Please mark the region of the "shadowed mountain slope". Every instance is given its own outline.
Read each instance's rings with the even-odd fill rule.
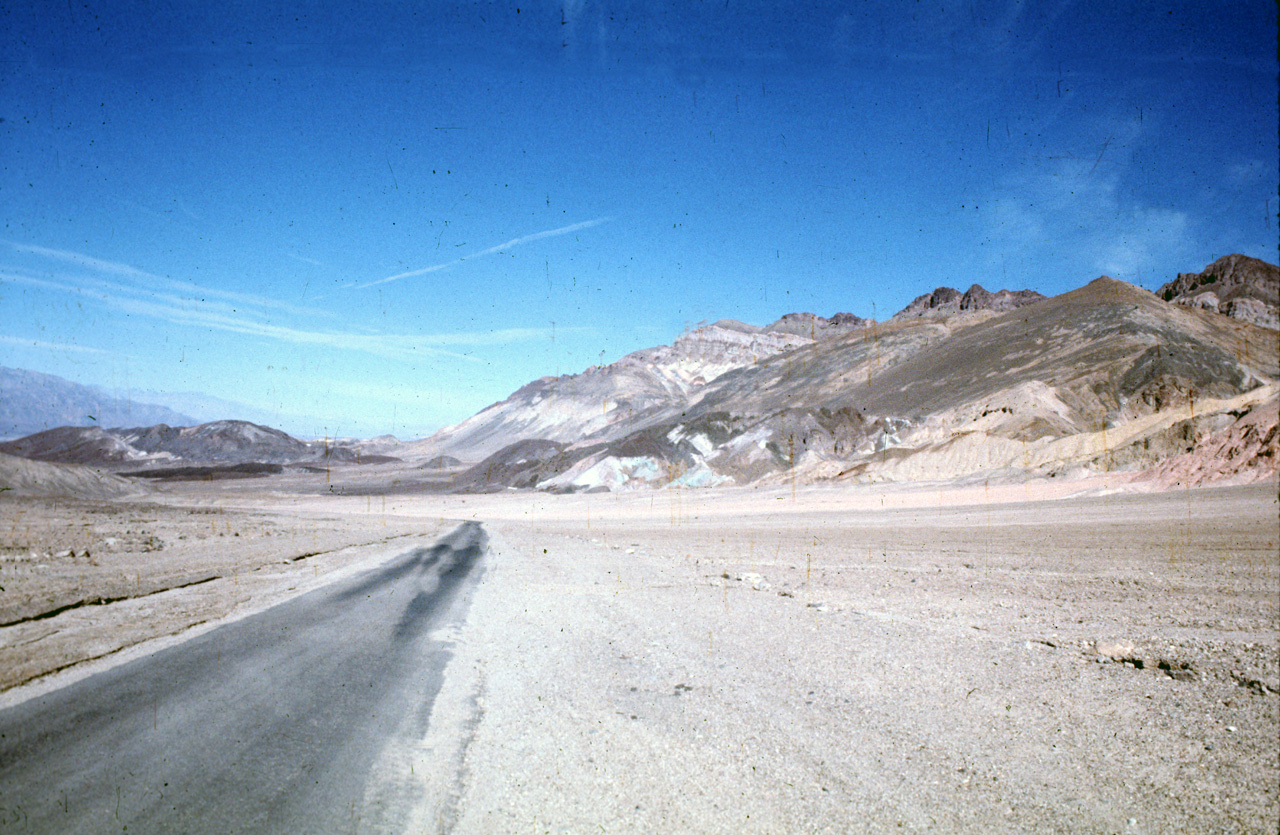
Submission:
[[[149,456],[129,445],[117,435],[98,427],[75,427],[67,426],[36,433],[13,441],[0,443],[0,453],[41,461],[77,464],[110,464],[144,460]]]
[[[208,423],[190,427],[172,427],[163,425],[150,427],[115,430],[124,442],[145,453],[169,455],[177,459],[215,463],[238,463],[250,460],[260,462],[285,463],[309,457],[313,454],[314,447],[279,430],[242,421],[227,421]]]
[[[1276,377],[1276,357],[1267,333],[1223,318],[1210,317],[1164,303],[1140,288],[1102,277],[1079,290],[972,325],[962,320],[868,328],[857,336],[819,346],[806,346],[728,376],[708,387],[688,411],[764,412],[792,407],[853,407],[870,414],[917,418],[1026,385],[1049,386],[1067,409],[1052,408],[1070,423],[1063,430],[1094,427],[1113,413],[1133,414],[1160,408],[1187,397],[1232,396]]]

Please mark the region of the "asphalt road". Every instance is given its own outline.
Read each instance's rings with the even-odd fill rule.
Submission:
[[[0,713],[0,832],[88,833],[371,832],[394,830],[406,811],[396,803],[370,802],[367,781],[380,750],[393,739],[424,733],[450,652],[432,633],[463,615],[487,539],[479,524],[465,523],[433,546],[408,552],[370,571],[325,587],[153,655],[132,661]]]

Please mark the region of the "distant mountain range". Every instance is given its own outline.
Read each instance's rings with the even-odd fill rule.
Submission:
[[[189,426],[221,420],[236,420],[279,427],[288,431],[308,433],[310,427],[321,427],[332,423],[297,414],[286,414],[196,392],[168,392],[145,390],[113,391],[101,387],[76,383],[50,374],[0,366],[0,441],[63,426],[135,427],[154,425]]]
[[[241,403],[196,392],[166,392],[150,390],[133,392],[138,399],[150,403],[154,403],[194,417],[187,425],[230,419],[242,420],[262,425],[271,425],[283,428],[278,422],[280,416],[267,410],[259,409]]]
[[[137,401],[94,386],[80,385],[52,375],[0,366],[0,438],[14,438],[62,426],[99,426],[144,425],[164,423],[172,425],[190,425],[200,421],[184,413],[153,403]]]

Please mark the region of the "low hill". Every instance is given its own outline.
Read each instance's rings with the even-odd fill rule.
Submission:
[[[173,427],[165,424],[134,428],[61,427],[0,444],[0,452],[39,461],[117,467],[140,465],[156,466],[322,463],[376,464],[401,460],[385,453],[397,447],[393,440],[333,442],[299,440],[279,430],[243,421],[217,421],[188,427]]]
[[[8,495],[38,497],[94,499],[111,499],[142,495],[150,491],[147,486],[113,474],[81,466],[34,461],[0,453],[0,499]]]

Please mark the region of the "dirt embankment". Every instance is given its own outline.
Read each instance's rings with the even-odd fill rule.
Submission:
[[[1197,439],[1193,449],[1181,455],[1167,459],[1143,475],[1155,488],[1194,487],[1210,484],[1248,483],[1275,478],[1280,462],[1277,457],[1278,402],[1274,399],[1248,410],[1227,426],[1203,439]]]

